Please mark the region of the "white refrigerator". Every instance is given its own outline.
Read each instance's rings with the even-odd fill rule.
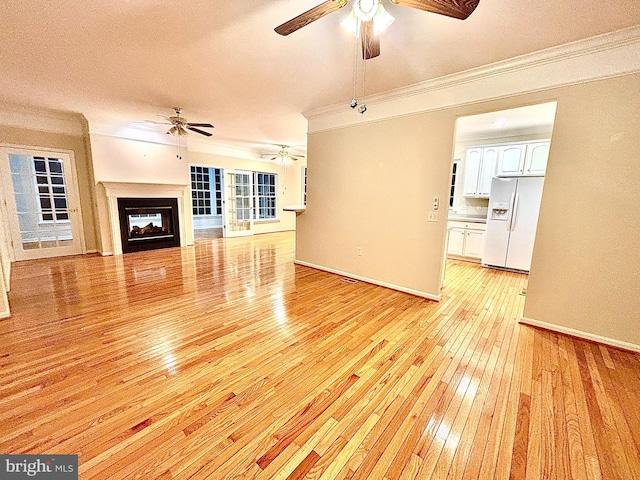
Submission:
[[[525,271],[529,271],[530,267],[536,231],[544,181],[544,177],[511,177],[509,178],[493,178],[491,188],[484,245],[482,256],[482,264],[489,266]]]

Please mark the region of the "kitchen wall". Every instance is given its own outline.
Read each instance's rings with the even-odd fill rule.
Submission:
[[[436,223],[426,222],[434,195],[445,199],[450,179],[455,117],[556,100],[558,105],[524,316],[558,330],[566,329],[629,345],[640,345],[640,319],[634,299],[640,297],[640,237],[637,233],[640,211],[631,207],[640,185],[640,115],[640,73],[622,76],[429,112],[311,133],[309,137],[308,211],[298,219],[296,259],[302,263],[357,276],[437,297],[444,251],[446,208]],[[356,256],[357,246],[363,246],[363,256]]]

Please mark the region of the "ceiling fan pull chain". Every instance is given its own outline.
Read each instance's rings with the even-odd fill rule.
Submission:
[[[365,99],[365,90],[366,68],[366,55],[363,55],[362,64],[362,78],[361,103],[358,107],[358,112],[363,115],[367,110],[366,104],[364,103]],[[367,45],[367,28],[360,28],[360,33],[363,37],[363,46]]]
[[[359,41],[359,36],[355,36],[354,43],[354,57],[353,80],[353,91],[352,100],[350,106],[353,110],[358,106],[357,94],[357,89],[358,67],[357,69],[358,63]],[[358,19],[358,24],[360,23]]]

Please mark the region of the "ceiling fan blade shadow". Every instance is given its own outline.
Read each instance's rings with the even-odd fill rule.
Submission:
[[[379,36],[375,36],[373,32],[373,21],[362,22],[361,30],[362,48],[362,54],[364,60],[374,58],[380,55],[380,41]]]
[[[212,136],[212,133],[201,130],[197,128],[190,126],[185,127],[189,130],[209,137]]]
[[[391,2],[401,6],[405,6],[425,11],[463,20],[467,18],[476,8],[480,0],[391,0]]]
[[[190,127],[198,127],[215,128],[212,124],[208,123],[194,123],[188,122],[186,125]]]
[[[327,0],[321,4],[284,23],[274,29],[280,35],[286,36],[311,23],[343,7],[347,4],[347,0]]]

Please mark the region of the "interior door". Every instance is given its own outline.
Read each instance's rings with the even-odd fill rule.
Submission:
[[[2,148],[0,152],[0,176],[2,180],[5,208],[7,214],[10,234],[15,260],[23,260],[83,254],[83,243],[79,202],[74,174],[75,170],[72,156],[67,153],[8,148]]]
[[[252,174],[248,172],[232,170],[225,170],[224,177],[224,190],[225,195],[224,204],[224,220],[223,237],[233,237],[253,235],[253,195]]]

